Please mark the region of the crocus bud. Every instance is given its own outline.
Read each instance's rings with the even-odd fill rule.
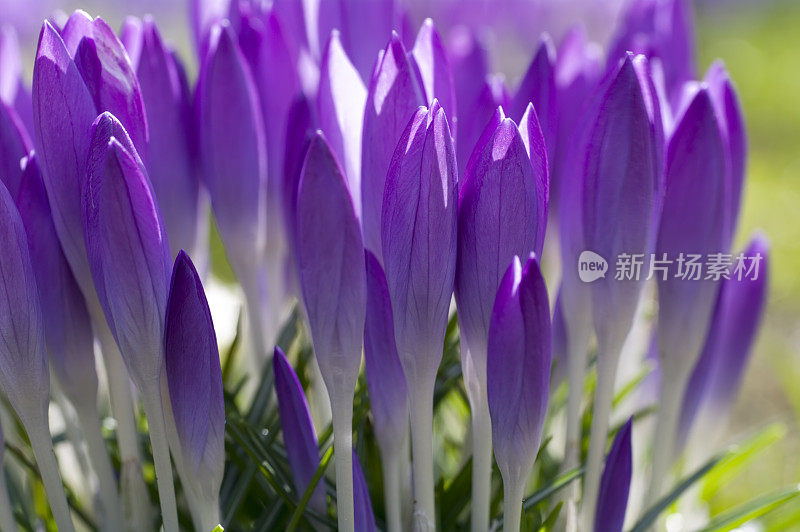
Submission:
[[[362,211],[362,222],[365,246],[374,253],[382,261],[381,240],[381,216],[385,182],[395,149],[410,119],[418,106],[424,104],[424,97],[415,71],[397,34],[393,33],[389,43],[384,50],[370,82],[364,119],[362,139],[361,189]]]
[[[98,17],[93,19],[83,11],[77,10],[69,18],[62,33],[67,49],[72,56],[97,109],[110,111],[117,116],[129,133],[138,151],[144,153],[147,147],[148,139],[147,121],[139,83],[126,51],[114,32],[102,18]]]
[[[453,75],[447,53],[435,24],[429,17],[423,23],[418,33],[410,56],[416,67],[424,93],[426,105],[432,105],[434,99],[438,100],[448,117],[452,135],[455,140],[457,133],[456,96]]]
[[[300,497],[304,494],[320,463],[318,443],[307,401],[301,385],[291,365],[280,348],[275,346],[273,361],[273,367],[275,378],[275,388],[283,438],[295,488]],[[324,489],[323,485],[318,485],[312,495],[310,506],[319,512],[324,512],[326,507]]]
[[[143,21],[138,41],[139,50],[134,63],[146,111],[150,140],[143,158],[147,161],[148,174],[163,214],[173,258],[182,249],[192,250],[197,246],[199,207],[199,185],[190,145],[190,137],[192,133],[190,97],[182,67],[174,55],[164,43],[152,18],[146,17]]]
[[[550,197],[550,176],[546,143],[544,135],[533,104],[529,102],[519,124],[519,131],[529,157],[533,172],[538,203],[538,212],[543,213],[542,217],[545,223],[540,224],[537,229],[537,235],[535,249],[541,251],[543,249],[548,217]]]
[[[189,15],[195,48],[199,58],[204,58],[207,52],[209,35],[214,25],[222,21],[226,17],[232,0],[191,0],[189,3]]]
[[[385,270],[392,303],[398,351],[408,381],[422,386],[430,384],[430,392],[440,362],[451,297],[456,262],[457,212],[456,168],[454,148],[445,112],[434,99],[430,109],[420,108],[413,116],[399,142],[386,179],[382,217],[382,233]]]
[[[22,171],[20,165],[20,160],[27,155],[31,148],[30,140],[15,110],[0,100],[0,178],[13,197],[17,196],[22,176]]]
[[[459,105],[463,109],[472,109],[470,113],[462,113],[462,119],[460,124],[457,156],[459,163],[459,175],[467,176],[467,167],[478,144],[482,144],[481,138],[488,128],[487,124],[494,120],[494,116],[498,107],[506,109],[510,106],[511,98],[503,77],[499,75],[489,75],[477,82],[480,89],[472,105],[468,107]]]
[[[557,133],[556,122],[557,96],[555,79],[556,57],[555,48],[549,35],[545,34],[540,39],[540,44],[515,94],[510,107],[510,116],[515,120],[520,120],[530,102],[535,106],[548,150],[549,159],[553,159]]]
[[[367,307],[364,338],[364,354],[371,409],[376,437],[385,460],[389,459],[398,452],[408,434],[408,414],[406,381],[397,351],[391,302],[385,274],[378,260],[370,251],[366,251]]]
[[[46,419],[49,400],[49,377],[45,352],[44,327],[40,301],[23,221],[5,185],[0,187],[0,241],[4,242],[4,251],[0,256],[0,277],[3,281],[2,291],[4,296],[0,305],[0,338],[0,386],[14,409],[25,424],[31,418]]]
[[[684,81],[696,78],[694,31],[689,3],[685,0],[637,0],[630,3],[622,17],[622,22],[611,42],[608,57],[609,66],[613,66],[629,51],[640,53],[659,60],[664,70],[665,84],[669,98],[674,101]]]
[[[60,35],[49,21],[45,21],[41,30],[34,69],[32,91],[33,95],[36,150],[49,199],[55,225],[65,255],[85,295],[92,292],[92,281],[86,256],[81,217],[81,193],[86,174],[86,162],[91,136],[91,127],[97,115],[94,102]]]
[[[485,394],[479,390],[485,389],[485,352],[491,309],[499,283],[513,256],[526,256],[535,250],[539,227],[545,224],[544,215],[540,210],[532,168],[523,140],[514,122],[498,109],[475,148],[459,191],[458,228],[458,261],[455,282],[455,293],[463,342],[469,348],[461,350],[465,377],[470,394]]]
[[[51,437],[48,428],[48,411],[50,384],[45,351],[44,331],[42,313],[24,225],[15,205],[5,186],[0,183],[0,240],[3,244],[3,251],[0,255],[0,276],[3,296],[0,300],[0,388],[23,424],[30,440],[58,528],[69,532],[74,530],[53,450]]]
[[[359,225],[345,179],[331,150],[320,132],[311,141],[302,170],[297,199],[297,258],[300,282],[316,357],[330,398],[333,421],[339,528],[352,530],[354,517],[352,463],[352,412],[353,396],[360,364],[366,307],[366,285],[363,244]]]
[[[322,56],[319,86],[317,97],[317,108],[320,126],[345,173],[357,213],[361,217],[361,138],[365,104],[367,96],[366,88],[343,48],[339,32],[335,29],[331,34]]]
[[[725,420],[732,407],[751,353],[763,314],[767,297],[769,265],[769,244],[762,235],[756,235],[742,252],[735,254],[730,277],[722,282],[702,352],[690,378],[683,402],[679,433],[679,447],[685,442],[695,420],[701,418],[703,424],[697,424],[698,432],[704,438],[712,437],[721,420]]]
[[[189,485],[207,514],[203,527],[211,529],[218,524],[219,491],[224,469],[225,455],[224,445],[225,417],[222,378],[216,336],[208,304],[200,278],[187,253],[180,251],[174,263],[167,306],[164,341],[166,376],[171,408],[179,443],[178,460],[187,474]]]
[[[154,199],[147,176],[132,154],[114,136],[104,143],[98,128],[93,144],[83,202],[85,235],[90,265],[100,301],[112,331],[118,343],[132,378],[137,385],[146,389],[159,378],[163,357],[162,343],[169,274],[169,250],[158,207]]]
[[[24,162],[24,173],[17,201],[28,239],[29,248],[42,306],[45,341],[52,365],[61,387],[69,399],[80,406],[96,399],[98,381],[95,367],[93,338],[89,317],[83,297],[64,256],[52,220],[49,205],[36,158],[31,154]]]
[[[210,38],[209,51],[203,63],[199,77],[196,96],[199,115],[199,145],[202,157],[203,174],[222,238],[234,268],[239,276],[253,276],[252,271],[262,256],[265,243],[266,158],[263,122],[257,94],[251,73],[230,26],[225,24],[215,27]],[[242,283],[252,282],[243,278]]]
[[[344,43],[347,51],[358,71],[364,79],[368,78],[372,70],[377,52],[386,41],[386,37],[395,29],[399,27],[399,3],[395,0],[374,0],[370,2],[362,2],[358,0],[343,0],[337,3],[329,3],[328,9],[332,11],[337,7],[341,15],[341,26],[344,30]],[[365,19],[371,22],[364,25]],[[328,35],[328,30],[323,37]]]
[[[560,187],[561,175],[573,141],[573,133],[582,109],[591,95],[601,74],[601,48],[597,44],[589,42],[583,27],[579,25],[569,30],[559,45],[555,70],[555,79],[557,95],[556,103],[557,129],[553,156],[550,161],[551,175],[550,195],[552,208],[557,211]]]
[[[518,530],[524,489],[538,451],[548,402],[551,361],[551,328],[549,303],[545,284],[535,257],[531,254],[523,268],[517,256],[513,258],[500,283],[491,314],[487,354],[487,387],[488,405],[491,418],[494,454],[504,482],[506,530]]]
[[[735,230],[740,209],[742,189],[744,184],[747,146],[746,134],[743,113],[736,90],[723,63],[718,60],[713,63],[706,74],[705,79],[718,117],[725,127],[729,156],[731,192],[730,201],[730,227],[732,235]]]
[[[281,188],[284,194],[282,209],[284,215],[291,252],[293,253],[295,248],[296,224],[296,210],[298,186],[304,159],[313,132],[314,120],[310,103],[307,97],[301,94],[294,101],[289,109],[287,123],[286,143],[284,159],[284,182]]]
[[[552,348],[553,368],[551,384],[557,386],[567,377],[568,358],[569,354],[568,347],[568,339],[567,330],[561,298],[560,291],[557,296],[553,311],[552,320]]]
[[[632,448],[631,444],[632,418],[629,418],[616,435],[610,451],[607,457],[601,481],[597,509],[594,518],[594,532],[621,532],[623,528],[632,474]]]

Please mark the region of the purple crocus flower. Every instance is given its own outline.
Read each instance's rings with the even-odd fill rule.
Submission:
[[[92,19],[85,11],[77,10],[68,19],[61,33],[68,52],[72,57],[94,102],[96,109],[110,111],[118,118],[128,132],[138,151],[144,153],[148,142],[148,127],[141,92],[137,78],[126,51],[114,32],[103,19],[99,17]]]
[[[678,437],[678,449],[682,448],[687,439],[696,419],[700,418],[703,424],[696,424],[703,438],[711,437],[715,431],[710,428],[719,425],[719,420],[726,419],[733,404],[752,350],[763,314],[767,296],[769,277],[769,244],[762,235],[755,235],[745,249],[734,256],[734,267],[745,268],[731,271],[730,278],[723,281],[719,291],[702,353],[693,371],[683,400]],[[749,276],[745,275],[751,266],[755,269]]]
[[[477,145],[481,143],[481,138],[488,128],[487,124],[493,123],[495,114],[498,108],[507,109],[511,103],[511,96],[506,86],[505,79],[500,75],[487,75],[484,79],[478,82],[479,91],[475,100],[472,105],[465,108],[473,110],[469,113],[462,113],[462,119],[460,124],[457,156],[459,163],[459,176],[467,176],[467,168]]]
[[[551,176],[550,198],[553,209],[558,210],[561,175],[566,164],[573,140],[574,131],[582,110],[589,99],[601,74],[601,50],[598,44],[590,43],[582,26],[576,26],[567,32],[559,45],[555,69],[555,79],[557,95],[556,104],[557,127],[553,156],[550,160]]]
[[[295,249],[296,229],[296,210],[298,186],[305,155],[314,131],[315,120],[312,109],[311,103],[305,95],[300,94],[293,102],[288,112],[285,153],[284,158],[284,182],[281,188],[284,194],[283,203],[284,221],[292,255]]]
[[[523,138],[515,123],[498,108],[476,144],[459,189],[458,224],[458,249],[455,287],[462,346],[462,369],[472,410],[473,432],[473,525],[477,531],[488,528],[489,485],[491,458],[491,432],[486,394],[486,352],[490,316],[497,288],[512,258],[542,251],[536,247],[541,228],[546,222],[537,191],[539,178],[533,175],[533,167]]]
[[[180,249],[194,250],[197,245],[200,212],[199,205],[199,184],[189,137],[192,133],[190,96],[183,66],[172,51],[163,41],[154,21],[149,17],[145,17],[138,30],[131,30],[124,42],[134,66],[145,106],[150,139],[143,157],[147,161],[148,174],[162,210],[171,246],[171,253],[174,258]],[[135,27],[129,17],[127,27]]]
[[[366,87],[348,57],[342,45],[339,32],[334,30],[331,34],[322,56],[319,86],[317,98],[317,108],[320,126],[345,173],[357,215],[361,216],[361,139],[365,103],[367,96]]]
[[[224,469],[225,453],[224,447],[225,417],[222,379],[216,335],[202,283],[193,263],[185,252],[180,250],[173,267],[166,313],[164,343],[166,378],[172,415],[178,439],[177,449],[173,448],[187,481],[186,488],[192,491],[199,508],[199,523],[203,529],[210,529],[219,524],[219,490]]]
[[[22,220],[6,187],[0,183],[0,242],[4,251],[0,256],[0,277],[2,284],[0,303],[0,384],[4,394],[20,419],[29,437],[42,477],[49,502],[59,530],[74,531],[54,454],[48,426],[48,411],[50,384],[46,358],[42,312],[25,230]]]
[[[626,255],[647,256],[651,251],[663,193],[663,129],[660,112],[645,57],[628,55],[605,81],[585,113],[562,191],[562,259],[564,266],[562,291],[568,330],[585,326],[586,303],[590,302],[594,328],[598,343],[598,381],[585,483],[584,510],[584,527],[589,526],[593,519],[617,366],[623,344],[630,329],[646,275],[621,276],[608,274],[588,285],[578,278],[584,252],[593,252],[613,264]],[[585,354],[576,353],[576,365],[583,365]],[[581,380],[583,369],[579,367],[575,377]],[[569,333],[577,338],[584,334],[577,331]]]
[[[205,57],[209,45],[208,43],[209,35],[213,26],[221,22],[227,15],[230,8],[231,0],[191,0],[189,3],[189,17],[191,24],[192,36],[194,40],[195,49],[201,59]]]
[[[266,160],[264,128],[258,95],[251,72],[231,26],[226,22],[213,28],[209,43],[209,49],[201,68],[196,91],[196,100],[199,124],[199,143],[205,183],[208,189],[219,230],[233,268],[246,292],[254,297],[258,292],[258,269],[264,254],[266,235]]]
[[[696,93],[679,119],[668,143],[666,161],[666,190],[655,255],[673,258],[679,269],[677,274],[658,279],[659,310],[658,315],[658,334],[662,376],[662,386],[659,417],[656,430],[652,481],[647,502],[655,501],[660,495],[664,477],[672,460],[682,398],[691,372],[699,357],[720,284],[704,273],[697,275],[692,272],[692,261],[726,252],[730,243],[731,199],[731,168],[724,125],[716,112],[709,89],[702,86]]]
[[[367,250],[365,256],[367,287],[367,308],[364,338],[364,353],[367,383],[375,435],[380,449],[383,468],[384,488],[388,530],[393,532],[402,530],[401,504],[402,474],[401,468],[405,461],[401,454],[406,447],[408,436],[408,395],[405,376],[397,353],[391,300],[384,271],[374,254]]]
[[[632,474],[632,448],[631,444],[632,418],[629,418],[616,435],[606,461],[601,481],[597,507],[594,519],[594,532],[621,532],[623,528]]]
[[[82,200],[84,233],[90,268],[101,305],[130,375],[140,392],[148,418],[165,531],[177,531],[177,517],[160,384],[164,358],[163,338],[170,267],[170,255],[163,222],[146,173],[138,157],[104,128],[96,127],[92,141],[87,177]]]
[[[637,0],[630,2],[610,47],[608,55],[609,67],[613,66],[629,51],[643,54],[652,59],[657,59],[663,69],[665,86],[670,100],[674,102],[683,83],[696,77],[694,32],[690,4],[687,0]]]
[[[386,179],[382,217],[382,246],[389,293],[391,297],[397,349],[409,389],[415,497],[425,517],[431,522],[435,522],[432,449],[432,405],[435,376],[440,363],[454,280],[456,261],[457,213],[456,164],[453,142],[445,113],[435,98],[430,108],[420,108],[412,117],[399,141]]]
[[[414,68],[398,35],[394,32],[390,41],[381,55],[370,82],[364,116],[362,139],[361,187],[362,219],[365,246],[375,254],[378,259],[382,261],[381,240],[381,214],[386,176],[392,161],[392,155],[410,119],[418,107],[424,103],[424,96]]]
[[[341,530],[353,530],[352,425],[353,396],[360,364],[366,307],[366,280],[361,232],[345,179],[333,153],[321,133],[317,133],[311,141],[302,170],[297,199],[297,229],[296,252],[301,288],[316,356],[330,399],[333,420],[339,524]]]
[[[519,530],[524,490],[532,469],[540,442],[548,402],[551,361],[551,328],[549,302],[546,287],[535,256],[531,254],[523,268],[518,257],[514,256],[499,285],[491,314],[487,353],[487,396],[492,428],[495,458],[503,478],[504,490],[504,530],[514,532]]]
[[[275,378],[275,388],[283,437],[296,491],[300,497],[304,494],[320,463],[318,443],[307,401],[301,385],[291,365],[280,348],[275,346],[273,358],[273,366]],[[313,493],[309,504],[315,511],[324,513],[326,508],[324,487],[318,484]]]
[[[31,135],[33,131],[33,123],[31,97],[30,91],[22,81],[22,66],[18,38],[13,26],[4,23],[0,28],[0,78],[0,101],[14,109],[26,131]]]
[[[410,53],[417,70],[423,91],[426,104],[431,105],[435,98],[444,110],[448,117],[452,136],[455,140],[457,133],[456,95],[453,74],[445,47],[434,22],[429,18],[423,22],[417,35],[413,48]]]
[[[540,43],[528,68],[515,94],[510,107],[510,116],[515,120],[520,120],[527,108],[529,103],[533,103],[537,112],[548,150],[548,159],[553,159],[557,133],[556,122],[557,96],[555,79],[556,59],[555,48],[549,35],[545,34],[540,38]]]

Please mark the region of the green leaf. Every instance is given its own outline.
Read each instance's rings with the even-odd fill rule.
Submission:
[[[731,451],[726,451],[713,457],[688,477],[683,480],[671,491],[646,512],[636,525],[632,528],[630,532],[644,532],[650,528],[662,512],[666,509],[685,492],[688,488],[701,479],[719,463]]]
[[[523,510],[528,511],[541,502],[545,500],[565,487],[575,480],[582,477],[584,473],[584,468],[582,466],[571,470],[558,477],[532,494],[523,501]],[[503,522],[502,515],[492,523],[492,529],[499,529]]]
[[[322,458],[320,464],[305,491],[293,514],[290,522],[287,528],[287,532],[293,532],[297,527],[310,499],[332,458],[333,454],[333,446],[330,446]]]
[[[796,498],[800,493],[798,486],[763,496],[743,504],[738,507],[717,516],[705,527],[697,532],[705,532],[728,531],[744,523],[760,517],[786,503]]]
[[[542,524],[540,528],[540,532],[549,532],[554,530],[555,525],[559,515],[564,503],[563,501],[560,501],[555,507]]]
[[[702,487],[701,496],[703,500],[708,500],[725,486],[730,484],[734,477],[758,454],[780,440],[786,435],[787,429],[783,423],[777,422],[769,425],[745,441],[738,445],[736,451],[731,453],[723,459],[717,467],[705,477]]]

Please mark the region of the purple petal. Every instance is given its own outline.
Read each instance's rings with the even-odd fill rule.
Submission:
[[[15,30],[13,26],[4,23],[0,28],[0,100],[10,105],[15,101],[16,94],[20,87],[20,82],[22,74],[22,66],[18,38]]]
[[[476,146],[459,190],[458,227],[458,260],[455,281],[455,293],[462,335],[473,356],[485,351],[492,306],[499,283],[513,256],[526,256],[535,250],[540,214],[536,187],[528,154],[516,124],[499,111]],[[479,369],[484,363],[479,359],[474,361]]]
[[[364,338],[364,352],[366,377],[375,432],[382,452],[399,452],[399,447],[408,434],[407,386],[395,341],[392,307],[385,274],[377,258],[368,249],[365,253],[367,288],[367,308]]]
[[[90,32],[81,38],[74,53],[75,63],[93,99],[97,109],[111,111],[125,127],[139,152],[143,153],[148,144],[148,127],[140,87],[126,51],[114,32],[99,16],[91,22]]]
[[[127,16],[124,20],[119,33],[119,38],[129,57],[131,64],[136,71],[140,62],[143,43],[143,33],[144,27],[141,19],[133,16]]]
[[[64,253],[75,275],[85,294],[90,293],[92,282],[86,255],[81,218],[81,194],[86,173],[86,162],[91,136],[91,127],[97,115],[92,99],[58,32],[46,21],[42,28],[34,67],[32,88],[36,149],[55,224]]]
[[[569,354],[568,349],[568,343],[567,328],[564,313],[561,293],[559,289],[553,311],[552,320],[552,355],[554,362],[553,373],[551,383],[556,386],[567,377],[568,358]]]
[[[354,530],[361,532],[374,532],[376,529],[376,525],[367,483],[356,452],[354,449],[352,454],[353,468],[354,509],[355,513],[354,518]]]
[[[215,331],[204,289],[196,269],[187,254],[180,250],[173,267],[166,313],[164,340],[166,374],[172,410],[185,464],[192,470],[195,482],[200,483],[202,490],[218,491],[224,469],[225,451],[224,444],[225,418],[222,377]]]
[[[549,159],[553,159],[557,133],[556,122],[557,98],[555,79],[556,57],[555,49],[549,35],[545,34],[541,37],[539,46],[515,94],[510,107],[510,116],[515,120],[520,120],[527,109],[529,103],[533,103],[536,110],[547,147]]]
[[[163,361],[163,337],[170,269],[169,249],[160,213],[146,174],[136,158],[113,136],[107,143],[93,143],[93,149],[99,151],[92,154],[82,201],[84,230],[90,267],[101,305],[119,346],[131,377],[141,390],[158,381]]]
[[[705,407],[715,416],[725,415],[732,407],[751,353],[765,308],[769,281],[769,245],[763,236],[756,235],[742,254],[745,258],[761,256],[757,277],[739,277],[734,272],[731,278],[724,281],[720,288],[702,353],[690,379],[684,399],[680,425],[681,429],[680,440],[684,442],[699,411]]]
[[[550,162],[551,173],[550,178],[550,187],[551,205],[557,209],[563,171],[573,139],[573,134],[581,112],[601,75],[601,49],[597,44],[589,42],[582,26],[577,26],[567,33],[558,49],[555,76],[557,94],[556,103],[557,128],[553,158]]]
[[[629,418],[616,435],[610,451],[607,457],[600,485],[596,511],[594,519],[594,532],[621,532],[624,523],[632,472],[632,460],[631,431],[633,418]]]
[[[409,381],[417,382],[434,377],[441,358],[441,347],[446,329],[455,273],[457,225],[457,199],[455,154],[448,123],[444,111],[435,99],[430,108],[420,108],[414,115],[398,143],[386,180],[382,216],[382,241],[387,281],[392,303],[397,344],[404,370]],[[424,358],[421,353],[433,353],[432,357]]]
[[[307,401],[297,376],[280,347],[275,347],[273,361],[276,393],[282,433],[296,491],[300,497],[304,494],[320,463],[318,443]],[[325,511],[325,497],[323,485],[319,484],[312,493],[311,506],[318,511]]]
[[[457,130],[456,97],[453,74],[447,54],[438,31],[433,21],[429,18],[424,21],[418,33],[411,54],[419,75],[427,105],[431,105],[436,98],[450,119],[452,137],[456,138]]]
[[[367,95],[366,89],[358,73],[347,56],[341,43],[339,32],[335,30],[331,34],[322,56],[317,103],[320,127],[344,170],[357,214],[361,216],[361,139],[364,111]]]
[[[747,141],[743,113],[736,90],[724,66],[721,61],[716,61],[709,69],[705,78],[718,116],[725,126],[727,142],[730,155],[731,209],[730,230],[734,232],[740,209],[742,189],[745,180]]]
[[[286,144],[284,162],[284,183],[282,187],[283,195],[283,210],[290,243],[293,250],[296,236],[296,214],[298,186],[305,155],[307,151],[314,128],[314,121],[310,102],[306,96],[300,94],[291,105],[287,117],[287,123]]]
[[[191,124],[190,119],[191,113],[188,90],[181,81],[181,68],[164,44],[152,19],[146,17],[144,22],[141,54],[137,69],[143,99],[146,107],[150,138],[146,157],[148,173],[163,214],[173,256],[181,249],[193,250],[197,240],[198,221],[199,184],[192,159],[189,140]]]
[[[83,38],[87,37],[91,38],[93,33],[93,19],[86,11],[79,9],[71,13],[63,26],[63,28],[60,32],[70,56],[75,56],[80,43]]]
[[[258,98],[250,71],[230,26],[224,25],[215,30],[211,38],[209,51],[200,73],[196,97],[198,102],[200,147],[204,177],[221,235],[235,268],[241,269],[247,267],[247,262],[257,260],[264,244],[265,232],[266,161],[264,133]]]
[[[215,24],[219,23],[226,17],[232,0],[190,0],[189,7],[192,35],[198,56],[201,60],[206,56],[211,30]]]
[[[382,261],[381,240],[381,213],[386,175],[396,146],[411,117],[424,102],[421,85],[399,38],[394,32],[373,75],[368,92],[362,135],[361,191],[362,207],[362,222],[365,246]]]
[[[22,176],[20,160],[28,154],[31,149],[31,143],[27,133],[16,112],[0,100],[0,178],[9,191],[12,197],[16,197]]]
[[[459,175],[465,176],[468,172],[468,168],[474,153],[475,146],[482,143],[481,138],[498,107],[508,108],[510,101],[510,96],[506,87],[504,79],[500,76],[489,76],[479,83],[480,91],[470,106],[463,106],[459,104],[459,108],[472,110],[468,113],[462,113],[460,124],[457,156],[459,163]]]
[[[46,359],[42,312],[24,226],[13,200],[4,185],[0,184],[0,245],[4,251],[0,255],[0,331],[0,388],[19,416],[36,415],[46,416],[49,399],[49,376]]]
[[[545,140],[533,103],[529,103],[523,115],[519,125],[520,134],[531,162],[536,188],[536,192],[539,202],[538,207],[539,219],[537,223],[538,230],[535,251],[540,254],[543,248],[548,216],[549,204],[550,176],[548,166],[548,158]]]
[[[62,251],[52,218],[37,159],[32,154],[24,162],[24,171],[17,200],[17,204],[27,235],[28,245],[41,303],[46,346],[50,361],[60,384],[70,399],[80,397],[95,402],[98,382],[95,368],[93,336],[89,317],[84,298]]]
[[[301,287],[316,355],[321,371],[330,394],[338,393],[341,386],[352,394],[361,360],[361,350],[365,319],[366,289],[365,271],[361,233],[345,180],[333,154],[321,133],[317,133],[311,141],[302,170],[297,199],[297,257]]]
[[[648,254],[652,251],[654,231],[662,196],[663,133],[658,106],[646,68],[646,58],[627,56],[616,71],[601,98],[595,114],[590,115],[586,131],[578,146],[578,158],[574,162],[575,178],[583,183],[583,190],[577,191],[582,197],[582,228],[584,249],[593,251],[613,263],[623,254]],[[646,274],[634,280],[617,280],[614,275],[607,275],[591,285],[596,331],[600,340],[622,342],[629,329]],[[577,263],[567,266],[577,271]]]
[[[531,254],[523,269],[518,257],[514,256],[498,288],[492,312],[487,355],[487,392],[495,457],[505,482],[527,478],[538,450],[547,407],[551,364],[551,328],[549,304],[546,288],[536,258]]]
[[[704,88],[699,90],[678,123],[668,143],[666,161],[666,191],[660,225],[656,253],[676,260],[682,254],[699,254],[703,257],[715,253],[726,253],[730,237],[730,191],[728,159],[723,129],[717,116],[708,90]],[[719,283],[703,279],[692,281],[670,276],[665,280],[659,279],[659,340],[663,347],[677,341],[682,345],[688,337],[692,340],[691,346],[682,346],[681,351],[701,349],[702,335],[707,328]],[[697,356],[696,351],[684,356]]]
[[[338,0],[341,16],[341,27],[344,38],[345,47],[356,68],[360,73],[362,77],[366,79],[372,71],[376,55],[396,27],[399,20],[398,13],[399,7],[394,0],[372,0],[368,2],[357,0]]]

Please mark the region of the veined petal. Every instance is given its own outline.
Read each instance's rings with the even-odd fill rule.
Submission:
[[[544,34],[540,39],[540,44],[515,94],[510,107],[510,116],[515,120],[520,120],[527,109],[529,103],[533,103],[537,113],[548,151],[549,158],[553,159],[557,131],[556,122],[557,96],[555,79],[556,59],[555,48],[548,34]]]
[[[22,170],[19,161],[28,154],[32,147],[31,142],[20,119],[15,111],[4,102],[0,100],[0,179],[9,191],[12,197],[16,197],[22,176]]]
[[[631,417],[622,427],[617,434],[607,457],[600,485],[596,512],[594,518],[594,532],[621,532],[623,528],[632,474],[632,455],[631,436],[633,419]]]
[[[435,24],[429,17],[423,23],[417,35],[411,55],[417,69],[424,93],[426,104],[430,107],[436,99],[448,116],[453,138],[457,136],[457,120],[456,97],[453,75],[447,53]]]
[[[381,238],[381,214],[385,182],[395,148],[411,117],[418,107],[424,103],[420,82],[410,62],[397,34],[393,34],[372,77],[367,97],[362,136],[361,190],[362,208],[362,222],[365,246],[382,261]]]
[[[361,360],[361,350],[365,319],[366,293],[365,269],[361,233],[346,183],[335,157],[321,133],[317,133],[311,141],[302,170],[297,199],[297,257],[301,287],[316,355],[329,393],[334,394],[344,390],[352,394]]]
[[[213,501],[217,499],[224,469],[225,453],[224,444],[225,418],[222,377],[215,331],[204,289],[199,276],[191,260],[184,251],[180,251],[173,267],[166,313],[164,341],[166,374],[172,411],[185,465],[191,470],[194,484]]]

